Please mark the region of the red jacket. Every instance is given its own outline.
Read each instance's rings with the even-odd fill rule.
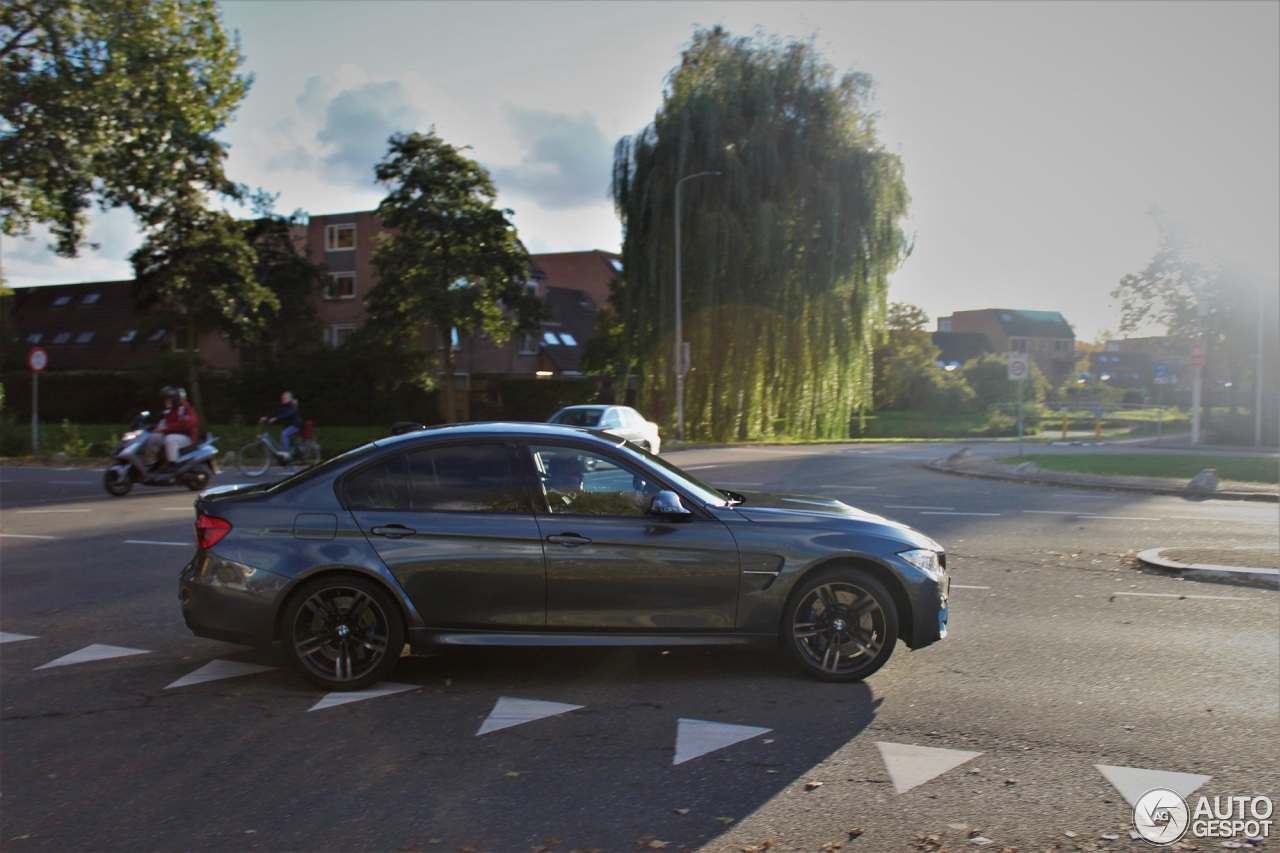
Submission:
[[[199,442],[198,418],[194,409],[189,403],[183,402],[171,408],[165,412],[158,426],[158,431],[167,434],[186,434],[194,444]]]

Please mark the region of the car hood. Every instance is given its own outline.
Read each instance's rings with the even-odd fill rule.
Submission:
[[[737,515],[754,523],[767,524],[803,524],[827,526],[842,526],[837,522],[844,522],[872,533],[875,528],[889,528],[918,542],[919,546],[941,551],[942,546],[905,524],[852,506],[831,498],[821,496],[740,492],[745,501],[731,508]]]

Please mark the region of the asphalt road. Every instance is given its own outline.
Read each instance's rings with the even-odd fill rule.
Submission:
[[[176,600],[177,574],[192,552],[191,493],[171,488],[107,497],[97,471],[18,468],[0,470],[0,850],[140,851],[423,850],[458,851],[806,850],[1152,849],[1130,839],[1132,786],[1195,785],[1196,796],[1280,796],[1280,602],[1274,589],[1175,579],[1135,567],[1128,555],[1152,547],[1223,547],[1277,544],[1277,506],[958,479],[916,467],[956,448],[938,445],[852,445],[769,449],[737,448],[675,452],[669,458],[719,487],[823,494],[906,521],[947,545],[953,578],[951,637],[916,653],[900,645],[890,663],[863,685],[827,685],[798,676],[779,656],[720,650],[536,651],[480,650],[402,662],[385,693],[338,704],[261,652],[192,637],[182,623]]]

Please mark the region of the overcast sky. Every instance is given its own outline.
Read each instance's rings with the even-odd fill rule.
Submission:
[[[432,2],[425,0],[222,0],[224,24],[238,32],[253,85],[234,122],[224,132],[232,179],[280,194],[278,210],[323,214],[374,209],[384,194],[371,177],[392,133],[431,129],[488,167],[527,247],[535,253],[620,248],[620,227],[607,194],[613,145],[648,124],[660,105],[664,83],[697,28],[721,24],[734,35],[765,34],[810,40],[836,69],[865,71],[875,79],[880,138],[905,161],[916,250],[894,279],[889,298],[918,304],[934,318],[959,310],[992,307],[1061,311],[1084,341],[1120,324],[1110,293],[1122,275],[1141,269],[1156,250],[1152,207],[1164,208],[1224,254],[1252,266],[1270,281],[1280,277],[1280,6],[1264,1],[858,2],[543,0]],[[91,236],[102,247],[70,262],[54,258],[41,239],[4,242],[4,268],[10,286],[130,278],[127,255],[139,242],[128,214],[97,215]]]

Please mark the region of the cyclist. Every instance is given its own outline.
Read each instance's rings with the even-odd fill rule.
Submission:
[[[185,389],[172,386],[166,386],[160,390],[166,408],[159,423],[148,438],[144,453],[149,454],[156,453],[162,444],[166,460],[161,470],[175,469],[179,452],[184,448],[198,442],[199,433],[198,418],[194,409],[187,400]]]
[[[284,391],[281,395],[281,408],[274,414],[260,418],[260,422],[265,424],[278,423],[283,425],[280,442],[282,449],[279,455],[282,461],[286,462],[291,458],[290,443],[291,437],[301,429],[302,421],[298,408],[298,401],[291,391]]]

